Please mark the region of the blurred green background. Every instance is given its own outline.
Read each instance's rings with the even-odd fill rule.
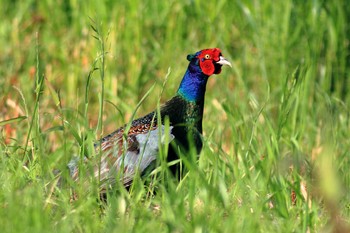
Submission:
[[[313,232],[339,230],[346,232],[349,228],[350,204],[350,163],[349,159],[350,143],[349,111],[350,91],[350,6],[346,0],[330,1],[315,0],[311,1],[224,0],[218,1],[88,1],[70,0],[18,1],[2,0],[0,4],[0,144],[1,152],[0,226],[8,232],[42,232],[55,231],[91,232],[164,231],[179,232]],[[187,66],[186,55],[209,47],[219,47],[226,58],[232,62],[233,69],[224,68],[220,76],[214,76],[208,81],[204,118],[205,147],[196,170],[178,184],[167,185],[154,197],[149,197],[142,186],[131,194],[124,192],[112,196],[102,210],[94,192],[71,204],[69,188],[56,188],[53,169],[63,170],[73,154],[81,153],[79,140],[87,135],[92,141],[111,132],[129,120],[138,102],[154,83],[155,87],[135,115],[141,116],[155,109],[164,81],[168,77],[161,99],[162,103],[175,93]],[[105,54],[103,64],[100,55]],[[100,103],[103,99],[103,110]]]

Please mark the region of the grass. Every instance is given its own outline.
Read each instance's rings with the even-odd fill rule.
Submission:
[[[235,232],[348,232],[350,214],[349,107],[350,65],[349,60],[350,10],[346,1],[322,1],[318,0],[303,2],[289,0],[277,2],[265,1],[116,1],[91,2],[69,1],[3,1],[0,16],[0,75],[0,133],[0,178],[0,225],[3,232]],[[153,197],[138,179],[130,193],[121,189],[110,195],[107,203],[99,203],[95,181],[85,177],[91,184],[89,193],[82,184],[64,183],[58,188],[54,170],[61,170],[64,176],[69,175],[66,166],[73,155],[82,155],[93,151],[92,142],[130,120],[143,96],[148,94],[134,115],[141,116],[156,108],[160,95],[162,103],[174,94],[187,65],[186,55],[208,47],[219,47],[233,64],[233,69],[224,69],[219,76],[210,78],[207,89],[204,122],[204,148],[197,164],[190,164],[191,169],[180,182],[169,179],[159,180],[157,194]],[[71,186],[75,187],[80,197],[77,201],[71,202]],[[164,168],[159,173],[167,177]]]

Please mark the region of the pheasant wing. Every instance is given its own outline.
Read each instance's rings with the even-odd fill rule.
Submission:
[[[162,144],[169,143],[174,139],[174,135],[171,134],[172,126],[170,126],[169,134],[168,136],[169,140],[165,142],[163,139],[165,135],[165,126],[161,125],[160,127],[142,124],[131,127],[126,137],[123,136],[124,128],[122,128],[111,134],[101,140],[101,145],[97,144],[96,147],[96,154],[101,155],[99,163],[94,169],[94,176],[100,180],[101,186],[101,192],[105,192],[106,188],[115,184],[118,178],[126,187],[130,185],[136,173],[142,174],[149,165],[154,161],[155,161],[159,152],[160,141]],[[78,180],[78,167],[71,162],[69,166],[73,179]]]

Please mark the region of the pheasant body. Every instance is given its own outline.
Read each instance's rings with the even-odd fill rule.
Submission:
[[[191,139],[199,155],[202,148],[202,123],[206,85],[209,76],[220,73],[222,65],[231,65],[222,55],[220,49],[215,48],[202,50],[192,55],[188,55],[187,58],[190,62],[177,92],[175,96],[161,106],[160,113],[160,121],[157,118],[157,111],[152,112],[141,118],[132,121],[130,128],[125,137],[126,125],[120,128],[114,132],[101,139],[95,146],[97,155],[101,154],[100,165],[95,170],[95,176],[100,178],[102,192],[105,191],[107,185],[113,185],[118,177],[125,186],[130,185],[136,172],[144,172],[157,158],[159,146],[159,141],[163,144],[173,142],[185,152],[189,150]],[[164,124],[165,117],[169,119],[170,124],[169,141],[165,141],[159,140],[159,136],[166,132]],[[169,146],[168,161],[174,160],[178,158],[177,152],[174,146]],[[73,179],[77,179],[79,171],[76,166],[69,165]],[[161,125],[156,124],[161,121]]]

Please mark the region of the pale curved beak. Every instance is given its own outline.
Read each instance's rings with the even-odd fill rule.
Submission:
[[[222,56],[220,56],[220,60],[215,63],[222,65],[227,65],[231,67],[232,67],[231,63]]]

